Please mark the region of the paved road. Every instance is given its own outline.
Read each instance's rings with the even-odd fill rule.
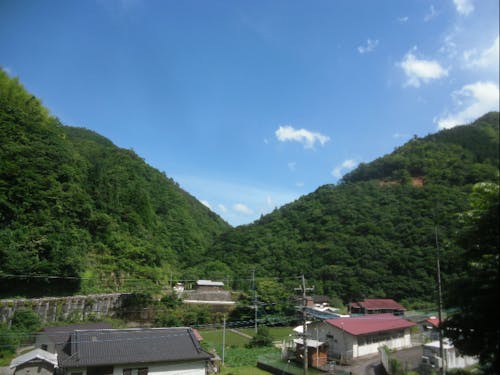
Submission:
[[[386,375],[385,370],[380,361],[378,354],[371,356],[356,360],[356,363],[347,367],[337,367],[345,371],[350,371],[352,375]],[[420,364],[422,355],[422,346],[417,346],[411,348],[398,351],[393,354],[395,358],[396,358],[400,361],[404,368],[407,366],[408,370],[416,369]]]

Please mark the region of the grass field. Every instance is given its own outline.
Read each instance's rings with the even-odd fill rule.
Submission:
[[[245,367],[240,367],[236,368],[226,367],[221,370],[220,374],[223,375],[269,375],[270,373],[266,371],[264,371],[254,366],[243,366]]]
[[[223,334],[223,330],[221,329],[219,330],[210,330],[206,331],[202,330],[198,330],[203,338],[203,343],[206,348],[206,344],[211,348],[215,348],[220,355],[222,348]],[[250,340],[227,329],[226,328],[225,347],[244,347]]]
[[[251,340],[226,328],[224,359],[225,364],[222,369],[222,375],[268,375],[268,372],[261,370],[256,367],[258,357],[264,355],[270,355],[274,354],[279,356],[279,351],[276,347],[246,348],[245,345]],[[198,330],[203,338],[203,346],[206,350],[215,349],[220,357],[222,357],[222,348],[223,332],[220,328],[219,330]],[[274,341],[281,341],[289,336],[292,331],[292,327],[270,327],[270,334]],[[245,328],[238,331],[250,336],[254,336],[254,328]]]
[[[269,327],[269,332],[271,336],[273,341],[281,341],[284,339],[289,337],[289,335],[293,333],[293,327]],[[240,331],[251,336],[253,336],[255,332],[254,328],[244,328],[238,330]]]

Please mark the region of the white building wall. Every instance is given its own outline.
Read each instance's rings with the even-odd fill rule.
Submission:
[[[86,368],[67,368],[65,369],[64,370],[64,374],[69,375],[76,374],[87,375]]]
[[[366,355],[378,353],[378,348],[385,345],[392,349],[399,349],[406,348],[411,346],[411,337],[409,328],[404,330],[404,335],[400,337],[396,337],[388,340],[374,342],[367,344],[358,344],[358,336],[354,336],[338,328],[322,322],[318,322],[308,326],[308,331],[309,337],[328,343],[328,354],[334,357],[338,357],[342,356],[347,359],[355,358]]]
[[[411,346],[411,338],[409,330],[405,330],[405,333],[403,337],[394,338],[389,340],[381,341],[369,344],[363,345],[355,345],[355,349],[354,352],[356,357],[372,354],[378,353],[378,348],[382,346],[386,346],[391,349],[395,349],[396,350],[409,347]]]
[[[150,364],[146,363],[142,364],[133,363],[135,364],[116,365],[113,369],[113,375],[123,375],[123,370],[127,368],[132,368],[132,375],[138,375],[138,368],[148,367],[148,374],[157,375],[206,375],[205,361],[196,361],[198,362],[174,363],[160,363]],[[66,369],[65,374],[69,375],[76,374],[87,375],[86,368],[73,368],[71,369]]]
[[[474,357],[468,356],[463,356],[459,354],[455,348],[445,341],[444,346],[444,352],[446,360],[445,363],[446,368],[450,369],[454,369],[467,367],[478,363],[478,359]],[[439,360],[440,354],[439,343],[438,341],[434,341],[423,346],[423,356],[428,358],[430,364],[435,366],[439,366]]]
[[[353,354],[353,348],[356,344],[355,337],[338,328],[322,322],[314,323],[308,326],[308,336],[315,339],[319,336],[319,340],[328,344],[328,356],[338,357],[343,356],[347,358],[352,358]]]
[[[113,375],[123,375],[123,370],[126,368],[132,368],[132,375],[137,375],[137,369],[140,367],[148,367],[148,374],[159,375],[206,375],[205,361],[199,361],[197,362],[178,363],[172,364],[173,363],[138,364],[120,365],[114,366]]]

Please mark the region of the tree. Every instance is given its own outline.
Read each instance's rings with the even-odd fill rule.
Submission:
[[[248,348],[257,347],[271,346],[272,344],[272,338],[270,335],[269,328],[265,326],[259,326],[256,334],[250,341],[247,345]]]
[[[445,323],[446,336],[450,337],[457,348],[464,354],[479,356],[480,362],[485,368],[486,373],[500,373],[499,353],[500,333],[499,315],[500,311],[498,304],[499,286],[499,185],[494,183],[481,183],[475,185],[470,197],[471,210],[465,213],[462,217],[464,225],[459,237],[459,243],[465,248],[464,259],[466,270],[450,291],[450,305],[459,307],[459,312],[450,317]]]

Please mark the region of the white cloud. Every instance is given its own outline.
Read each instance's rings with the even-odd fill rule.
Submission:
[[[294,171],[296,170],[296,162],[289,162],[288,165],[288,169],[293,172]]]
[[[358,165],[358,162],[352,159],[348,159],[344,161],[340,164],[341,165],[336,166],[331,173],[334,177],[339,178],[346,172],[351,170]]]
[[[200,200],[201,203],[205,206],[211,210],[212,210],[212,208],[208,201],[204,200]]]
[[[439,52],[445,55],[448,59],[452,59],[455,58],[459,50],[457,44],[455,40],[460,32],[461,31],[457,28],[456,27],[453,31],[444,36],[443,43],[444,44],[440,47]]]
[[[409,17],[408,16],[404,16],[403,17],[399,17],[398,16],[397,21],[401,23],[406,23],[409,19]]]
[[[253,213],[253,209],[252,211],[249,207],[242,203],[237,203],[233,205],[233,207],[234,211],[246,215],[252,215]]]
[[[464,58],[466,63],[466,67],[471,68],[486,68],[493,67],[498,70],[499,62],[499,56],[500,52],[499,45],[499,36],[497,36],[491,46],[479,52],[475,49],[469,50],[464,52]]]
[[[308,130],[304,129],[295,129],[291,126],[286,126],[281,126],[276,130],[275,134],[278,140],[282,142],[291,141],[302,143],[304,146],[304,148],[314,148],[315,143],[318,142],[323,145],[331,139],[327,136],[317,132],[312,132]]]
[[[301,195],[294,188],[288,189],[279,188],[274,186],[262,185],[259,183],[249,183],[241,181],[229,180],[222,180],[218,178],[207,178],[198,176],[186,175],[176,175],[172,176],[183,188],[199,199],[203,199],[209,202],[217,202],[215,208],[217,213],[225,220],[233,226],[246,224],[257,219],[262,215],[269,213],[275,208],[295,200]],[[239,202],[245,203],[243,204],[253,212],[251,214],[239,212],[234,209],[234,205]],[[272,206],[268,206],[268,197],[272,197]]]
[[[273,205],[273,201],[271,196],[269,194],[266,199],[266,202],[267,206],[271,207]]]
[[[438,14],[438,13],[435,9],[433,5],[431,5],[430,8],[429,13],[424,16],[424,21],[427,22],[435,18]]]
[[[366,44],[358,47],[357,49],[360,54],[364,54],[367,53],[372,52],[375,50],[379,43],[379,40],[375,40],[367,39]]]
[[[398,139],[405,138],[409,137],[409,135],[404,133],[394,133],[392,136],[393,138]]]
[[[456,10],[459,14],[463,15],[467,15],[473,12],[474,10],[474,6],[472,0],[453,0]]]
[[[432,80],[439,79],[448,76],[448,71],[441,66],[438,61],[432,60],[419,59],[412,53],[417,49],[415,48],[406,54],[403,60],[399,65],[403,70],[407,78],[406,84],[407,86],[420,87],[421,83],[427,83]]]
[[[477,82],[472,84],[466,85],[459,90],[452,93],[452,96],[458,108],[456,112],[434,120],[440,129],[448,129],[460,125],[469,123],[479,117],[490,111],[499,110],[499,88],[497,84],[492,82]]]

